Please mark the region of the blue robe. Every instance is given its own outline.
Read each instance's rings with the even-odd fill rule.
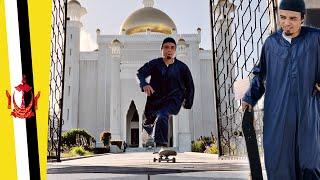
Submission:
[[[320,30],[303,26],[298,37],[292,39],[291,44],[282,37],[282,29],[268,37],[263,47],[259,64],[253,68],[254,79],[253,77],[250,88],[246,93],[243,100],[254,106],[265,92],[264,109],[264,116],[263,141],[265,157],[265,164],[269,180],[320,179],[320,93],[315,90],[315,84],[320,82]]]

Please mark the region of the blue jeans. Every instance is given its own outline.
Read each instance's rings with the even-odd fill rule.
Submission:
[[[147,120],[148,124],[144,124],[143,127],[149,135],[151,135],[154,129],[154,142],[158,144],[168,144],[168,124],[169,116],[173,113],[170,113],[170,109],[169,107],[165,107],[157,111],[154,111],[151,116]]]

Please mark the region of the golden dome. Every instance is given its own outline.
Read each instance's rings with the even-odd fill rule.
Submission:
[[[152,7],[145,7],[143,8],[138,10],[134,12],[128,17],[126,18],[121,27],[121,33],[123,34],[130,35],[135,33],[146,32],[148,29],[152,32],[156,32],[166,34],[171,34],[173,30],[176,30],[176,26],[170,17],[166,14],[160,10],[156,9]]]

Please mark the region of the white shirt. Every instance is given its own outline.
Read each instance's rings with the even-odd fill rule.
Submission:
[[[289,42],[291,45],[292,38],[285,35],[284,31],[282,34],[283,38]]]

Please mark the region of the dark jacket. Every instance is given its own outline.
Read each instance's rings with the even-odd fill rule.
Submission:
[[[139,82],[142,91],[143,91],[143,87],[149,84],[155,91],[152,95],[147,97],[147,101],[145,109],[145,114],[147,115],[151,112],[156,111],[164,107],[170,108],[170,112],[176,115],[179,111],[182,105],[187,109],[191,109],[193,104],[194,94],[194,85],[191,73],[187,65],[177,59],[174,60],[174,63],[168,66],[164,63],[163,58],[157,58],[146,63],[138,70],[137,74],[137,78]],[[151,76],[150,83],[146,83],[146,78]]]

